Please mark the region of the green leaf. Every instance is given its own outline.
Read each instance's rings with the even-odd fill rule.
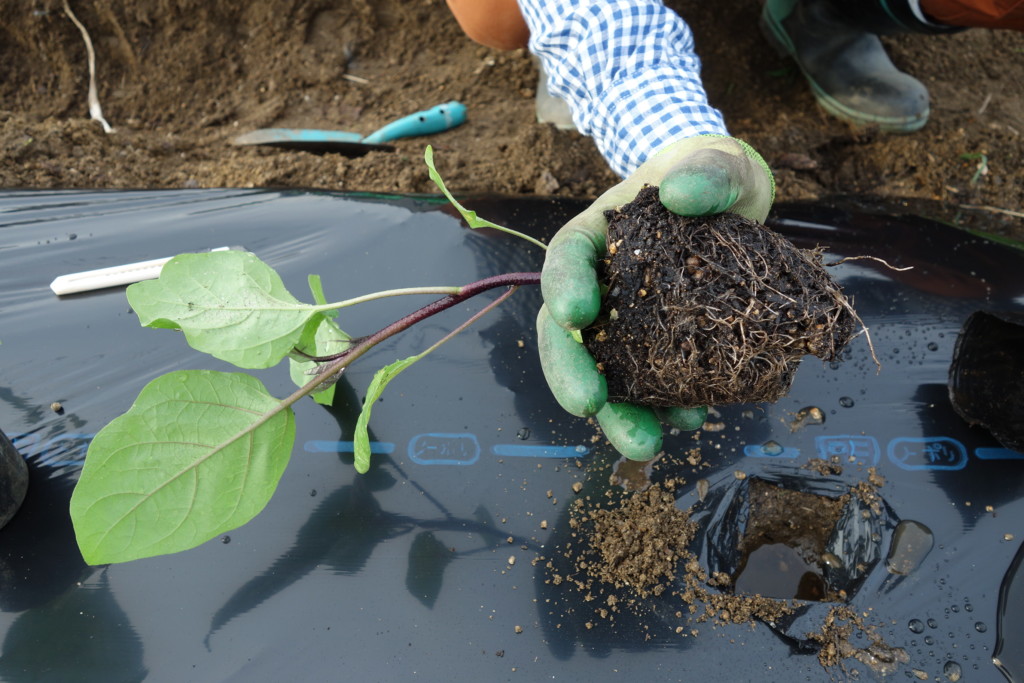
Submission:
[[[369,468],[371,454],[368,431],[368,425],[373,405],[380,397],[388,383],[401,372],[421,358],[421,354],[397,361],[378,370],[369,384],[362,408],[355,427],[353,437],[354,459],[354,465],[358,473],[366,473]]]
[[[71,499],[71,515],[80,551],[89,564],[121,562],[189,549],[251,520],[268,502],[290,457],[295,435],[293,411],[268,393],[259,380],[241,373],[190,370],[167,373],[146,385],[129,411],[103,428],[92,441],[81,476]]]
[[[319,305],[326,305],[327,303],[323,290],[322,283],[320,276],[316,274],[309,274],[307,280],[315,303]],[[337,317],[338,311],[333,310],[324,312],[324,315],[330,318]]]
[[[178,255],[165,264],[158,279],[132,284],[127,291],[129,302],[138,315],[142,326],[181,329],[192,347],[243,368],[264,368],[274,366],[300,342],[305,331],[315,329],[315,318],[324,317],[314,306],[300,302],[287,291],[277,273],[251,253],[234,251]]]
[[[432,146],[428,145],[425,150],[424,159],[428,169],[428,174],[430,178],[441,191],[454,208],[459,212],[470,228],[474,229],[481,228],[492,228],[523,239],[543,249],[548,248],[543,243],[536,239],[517,231],[494,223],[478,217],[475,211],[467,209],[458,202],[447,189],[441,176],[434,166]]]
[[[350,346],[350,337],[338,327],[336,323],[332,320],[325,318],[320,321],[315,333],[313,343],[298,348],[306,354],[314,356],[325,356],[343,352]],[[289,360],[289,370],[292,381],[297,385],[301,387],[313,379],[313,375],[308,372],[317,368],[317,363],[308,359],[298,358],[293,355]],[[333,405],[335,385],[333,383],[324,390],[311,394],[314,400],[320,405]]]

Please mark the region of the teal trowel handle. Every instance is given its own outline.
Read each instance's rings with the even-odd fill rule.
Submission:
[[[466,119],[466,106],[456,101],[452,101],[399,119],[388,124],[364,138],[361,142],[368,144],[378,144],[400,138],[432,134],[448,130],[464,123]]]

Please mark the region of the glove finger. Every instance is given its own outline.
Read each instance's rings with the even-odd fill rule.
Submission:
[[[570,329],[581,329],[591,324],[598,314],[601,303],[600,290],[596,270],[596,261],[604,254],[606,221],[597,229],[588,228],[576,229],[570,225],[560,231],[547,250],[541,279],[542,295],[552,318],[561,326]]]
[[[743,154],[733,154],[714,148],[697,150],[683,158],[680,163],[671,169],[661,181],[659,193],[662,203],[670,210],[680,215],[691,216],[709,215],[729,210],[751,219],[764,222],[771,203],[769,177],[761,163]]]
[[[552,393],[560,405],[568,412],[579,417],[588,417],[596,414],[607,402],[607,379],[598,371],[594,360],[584,345],[575,340],[571,333],[556,323],[548,312],[546,304],[539,311],[536,324],[538,337],[538,347],[543,373]]]
[[[656,409],[655,411],[659,419],[663,422],[671,426],[684,431],[692,431],[701,427],[706,420],[708,412],[707,406],[697,406],[699,407],[687,408],[677,407]]]
[[[682,216],[703,216],[729,211],[762,222],[767,218],[775,192],[771,171],[765,161],[749,144],[733,138],[712,138],[699,140],[706,145],[673,160],[670,156],[663,160],[656,159],[649,170],[644,170],[644,174],[651,177],[645,181],[659,186],[662,203],[670,210]]]
[[[660,452],[662,445],[662,425],[652,409],[628,403],[606,403],[597,414],[596,417],[605,435],[618,452],[630,460],[646,461],[651,459]]]

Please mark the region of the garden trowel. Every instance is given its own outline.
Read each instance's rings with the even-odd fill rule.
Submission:
[[[466,107],[455,100],[395,120],[365,137],[352,132],[329,130],[282,128],[259,129],[236,137],[231,142],[235,145],[261,145],[306,151],[319,154],[328,153],[339,153],[351,157],[360,157],[373,150],[393,151],[394,147],[383,143],[400,138],[432,134],[448,130],[464,123],[466,119]]]

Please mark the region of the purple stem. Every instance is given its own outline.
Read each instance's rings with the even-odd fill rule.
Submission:
[[[337,354],[310,358],[318,362],[334,362],[317,375],[322,378],[331,376],[363,354],[378,343],[438,313],[454,306],[488,290],[503,286],[508,287],[524,285],[536,285],[540,283],[540,272],[519,272],[503,274],[482,279],[463,286],[459,294],[448,295],[409,314],[368,336],[361,338],[351,348]]]

